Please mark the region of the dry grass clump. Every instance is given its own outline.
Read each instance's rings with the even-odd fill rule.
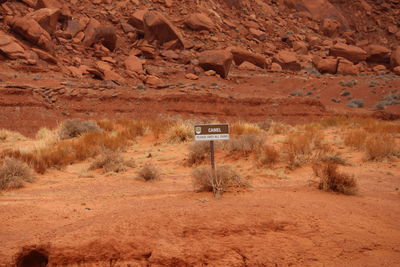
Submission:
[[[33,182],[34,178],[31,170],[26,163],[16,159],[10,158],[5,158],[2,165],[0,167],[0,190],[5,190],[19,188],[23,187],[25,182]]]
[[[365,146],[365,151],[367,160],[375,161],[379,161],[396,157],[400,157],[400,150],[398,146],[394,137],[388,134],[376,134],[370,136],[366,139]]]
[[[230,133],[233,135],[238,135],[236,136],[245,135],[255,135],[260,134],[264,131],[256,124],[243,122],[235,122],[230,125]]]
[[[133,166],[133,162],[128,162],[124,160],[120,152],[119,151],[115,151],[105,150],[103,153],[98,156],[97,157],[92,163],[89,168],[89,170],[102,169],[104,173],[109,173],[111,172],[118,173],[126,171],[128,166]]]
[[[341,165],[349,165],[347,161],[341,155],[337,153],[333,153],[331,154],[327,154],[321,157],[321,161],[325,163],[329,163]]]
[[[292,169],[296,168],[308,162],[313,162],[318,161],[327,154],[332,152],[332,148],[330,146],[322,144],[323,140],[323,135],[318,131],[314,130],[310,130],[305,132],[295,132],[288,135],[285,141],[284,147],[284,151],[286,154],[289,165],[288,167]]]
[[[187,142],[193,140],[194,136],[194,131],[193,126],[188,123],[184,122],[177,122],[177,123],[171,126],[167,132],[166,135],[167,142],[172,143],[182,143]]]
[[[314,165],[313,168],[315,175],[320,178],[320,182],[318,188],[322,190],[338,192],[343,194],[350,195],[357,193],[358,188],[356,180],[351,176],[345,173],[338,172],[337,169],[338,166],[335,164],[326,164],[324,165]]]
[[[152,163],[147,163],[139,170],[138,175],[139,178],[144,180],[145,181],[150,181],[159,180],[160,178],[160,173]]]
[[[80,136],[85,133],[91,132],[100,131],[100,129],[96,122],[92,121],[87,121],[80,119],[71,119],[63,122],[60,127],[59,132],[60,139],[65,140],[63,139],[67,139],[74,138]]]
[[[264,145],[258,154],[257,156],[258,160],[258,164],[261,166],[271,166],[275,164],[279,161],[279,157],[280,157],[279,153],[274,147],[269,145]]]
[[[209,156],[210,152],[210,146],[209,142],[195,142],[189,146],[189,154],[187,160],[186,160],[188,165],[191,166],[199,164],[203,162]]]
[[[215,170],[215,175],[214,177],[211,170],[205,166],[198,167],[192,171],[192,180],[194,188],[196,192],[202,192],[204,191],[209,192],[213,192],[216,197],[220,197],[223,193],[228,191],[230,189],[248,188],[251,185],[243,178],[230,166],[224,165],[226,166],[221,166]]]
[[[367,133],[362,129],[353,129],[355,130],[351,130],[344,135],[344,144],[347,146],[352,147],[359,150],[360,149],[362,149],[365,143],[365,140],[367,136]]]
[[[11,131],[4,129],[0,129],[0,141],[8,141],[12,142],[13,141],[17,141],[26,140],[26,137],[21,134],[17,132]]]
[[[253,135],[242,135],[237,138],[233,139],[231,139],[225,144],[225,148],[234,153],[238,153],[243,156],[247,157],[248,155],[252,153],[256,153],[260,150],[264,143],[264,137],[260,135],[256,135],[252,134]]]
[[[272,122],[269,129],[268,133],[273,135],[282,134],[286,134],[290,131],[292,127],[290,125],[277,122]]]

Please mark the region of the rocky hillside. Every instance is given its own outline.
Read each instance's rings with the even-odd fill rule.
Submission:
[[[21,72],[53,72],[67,77],[103,79],[120,84],[147,84],[156,86],[162,84],[164,77],[171,73],[184,73],[188,79],[196,79],[202,75],[218,75],[227,78],[232,65],[236,65],[248,70],[260,68],[276,72],[303,72],[354,75],[361,73],[392,73],[400,75],[400,29],[400,0],[357,0],[353,1],[337,0],[142,0],[70,0],[0,0],[0,64]]]

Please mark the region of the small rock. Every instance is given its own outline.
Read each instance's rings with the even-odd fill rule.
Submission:
[[[185,76],[187,79],[192,80],[197,80],[200,78],[196,75],[191,73],[187,73]]]

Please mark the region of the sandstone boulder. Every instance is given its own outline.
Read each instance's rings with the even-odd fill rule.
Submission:
[[[400,46],[397,46],[393,52],[392,52],[390,60],[390,65],[392,69],[396,68],[396,67],[400,66]]]
[[[50,36],[48,32],[41,27],[33,18],[25,17],[20,17],[14,19],[10,21],[12,30],[18,34],[23,38],[40,47],[48,51],[53,51],[54,47],[53,43]]]
[[[314,58],[313,62],[316,68],[319,72],[323,74],[326,73],[332,74],[336,74],[338,66],[338,59],[334,58]]]
[[[213,70],[221,76],[221,77],[226,78],[228,75],[232,64],[233,58],[232,54],[228,51],[224,50],[209,50],[211,51],[206,51],[201,53],[199,57],[199,66],[205,70],[205,71],[212,70]]]
[[[212,20],[206,15],[201,13],[196,13],[188,16],[185,21],[185,25],[192,30],[197,31],[203,30],[207,30],[209,31],[213,29],[214,28],[214,24]]]
[[[242,63],[246,61],[251,63],[261,68],[265,69],[267,64],[265,56],[264,56],[260,54],[253,53],[241,48],[232,48],[230,50],[233,56],[234,63],[237,65],[241,65]]]
[[[130,55],[125,61],[125,66],[128,71],[130,71],[135,72],[140,74],[143,73],[143,60],[139,58],[134,55]]]
[[[273,62],[271,65],[271,71],[276,72],[280,72],[282,71],[282,67],[277,63]]]
[[[298,60],[297,54],[293,52],[282,50],[283,51],[279,51],[278,53],[273,59],[274,62],[279,64],[282,68],[282,69],[286,70],[299,71],[301,68],[301,66]]]
[[[353,62],[354,63],[358,63],[362,61],[365,61],[367,57],[367,52],[360,48],[356,46],[343,44],[344,43],[338,43],[336,44],[330,48],[330,55],[336,57],[342,57],[347,59]]]
[[[246,61],[244,62],[241,64],[240,64],[238,68],[242,70],[248,70],[252,71],[259,70],[259,67],[249,62]]]
[[[143,18],[144,22],[145,39],[150,43],[155,42],[153,41],[158,41],[160,45],[167,43],[169,43],[168,48],[171,49],[184,49],[184,43],[183,38],[176,27],[165,17],[160,13],[156,11],[150,11],[145,13]]]
[[[43,8],[38,10],[37,10],[26,15],[26,17],[32,18],[39,23],[40,26],[44,29],[50,34],[56,31],[58,22],[60,15],[60,10],[58,9],[47,8]]]
[[[36,48],[32,48],[32,51],[36,53],[40,59],[41,59],[49,63],[53,64],[57,64],[57,59],[50,54],[42,50]]]
[[[338,36],[340,26],[341,26],[340,22],[334,19],[327,18],[323,20],[322,29],[323,34],[329,37],[334,37]]]
[[[26,58],[25,49],[12,37],[3,32],[0,31],[0,54],[1,54],[10,59]]]
[[[343,15],[339,12],[337,8],[328,1],[330,0],[283,0],[288,7],[296,9],[300,11],[307,11],[313,19],[321,21],[327,18],[334,19],[340,22],[341,25],[348,27],[348,22]]]
[[[393,71],[396,75],[400,76],[400,66],[398,66],[394,68]]]
[[[359,68],[358,66],[353,64],[354,63],[344,58],[339,58],[338,63],[337,74],[350,75],[357,75],[359,72]]]
[[[114,51],[116,47],[117,41],[117,35],[115,29],[112,27],[107,27],[101,26],[99,22],[95,19],[91,18],[87,26],[85,32],[85,37],[84,41],[83,41],[86,46],[92,46],[95,44],[99,43],[111,51]]]
[[[136,10],[128,20],[128,23],[135,28],[141,31],[144,31],[144,14],[148,12],[148,10],[146,9],[142,10]]]
[[[383,46],[379,45],[370,45],[365,48],[366,51],[368,56],[367,61],[371,62],[382,63],[389,63],[390,61],[391,50]]]
[[[62,19],[69,19],[72,17],[71,12],[67,4],[65,3],[63,3],[57,0],[38,0],[36,5],[36,9],[46,8],[55,9],[59,9],[60,11],[60,15]]]

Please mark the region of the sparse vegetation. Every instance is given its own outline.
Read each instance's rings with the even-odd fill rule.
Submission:
[[[139,178],[144,180],[145,181],[150,181],[159,180],[160,178],[160,173],[152,163],[147,163],[139,170],[138,175]]]
[[[25,140],[26,138],[21,134],[17,132],[7,130],[3,129],[0,129],[0,142],[3,141],[11,141],[9,142],[16,141]]]
[[[194,133],[193,126],[188,123],[184,122],[179,122],[174,125],[172,125],[166,135],[166,138],[169,143],[182,143],[190,141],[194,138]]]
[[[215,171],[215,176],[213,176],[212,172],[209,167],[202,166],[193,170],[192,173],[193,185],[196,192],[202,192],[204,191],[209,192],[213,192],[216,197],[222,196],[222,194],[230,189],[234,189],[245,188],[249,187],[249,183],[238,174],[232,167],[228,166],[222,166],[218,167]]]
[[[238,136],[243,135],[255,135],[260,134],[263,132],[259,125],[251,123],[240,122],[236,122],[236,123],[231,124],[230,129],[231,134],[234,135]]]
[[[117,173],[126,171],[128,166],[134,166],[134,163],[125,161],[119,151],[114,151],[106,150],[96,158],[92,163],[89,168],[89,170],[99,169],[102,168],[104,173],[108,173],[112,172]]]
[[[188,165],[191,166],[199,164],[203,162],[209,154],[210,152],[210,146],[209,142],[195,142],[189,146],[189,154],[187,160]]]
[[[395,139],[395,138],[388,134],[380,135],[375,134],[370,136],[366,139],[365,145],[366,153],[367,160],[376,161],[380,161],[382,160],[400,156],[400,151]]]
[[[238,153],[243,156],[247,157],[251,153],[256,153],[260,150],[264,143],[264,137],[260,135],[250,134],[252,135],[242,135],[237,138],[231,139],[227,142],[226,147],[230,152]]]
[[[359,150],[360,149],[362,149],[365,143],[365,140],[367,136],[365,130],[361,129],[355,129],[351,130],[344,135],[344,144],[347,146],[352,147]]]
[[[363,107],[365,102],[364,101],[363,99],[354,99],[350,100],[347,104],[348,107],[355,108],[361,108]]]
[[[85,133],[97,131],[100,131],[100,129],[96,123],[97,122],[91,121],[87,121],[80,119],[71,119],[63,122],[60,127],[59,132],[60,139],[67,139],[74,138],[80,136]]]
[[[338,165],[330,163],[329,164],[319,165],[313,165],[314,174],[321,179],[320,180],[318,188],[322,190],[328,191],[332,191],[348,195],[351,195],[356,193],[358,189],[357,184],[355,178],[345,173],[339,172],[337,169]]]
[[[26,163],[16,159],[10,158],[5,158],[0,168],[0,190],[6,190],[20,188],[24,186],[25,182],[31,182],[34,180],[33,175],[31,170]]]
[[[267,166],[269,167],[275,164],[279,161],[279,157],[280,157],[279,153],[274,147],[269,145],[264,145],[258,154],[258,164],[261,166]]]

